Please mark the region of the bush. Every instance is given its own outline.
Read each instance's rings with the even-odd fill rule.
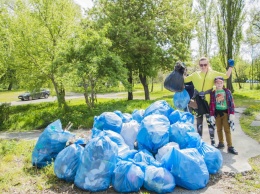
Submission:
[[[4,103],[0,104],[0,115],[1,115],[0,119],[0,123],[4,124],[2,126],[4,125],[5,121],[7,121],[9,119],[10,111],[10,105],[12,104],[8,103]],[[1,127],[0,129],[1,131]]]

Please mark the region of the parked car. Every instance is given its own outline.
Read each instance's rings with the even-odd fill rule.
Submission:
[[[44,98],[48,98],[50,94],[50,90],[46,89],[42,89],[39,91],[34,90],[33,92],[26,92],[18,96],[18,98],[22,100],[22,101],[26,100],[30,100]]]
[[[246,80],[246,83],[259,83],[259,81],[257,80]]]

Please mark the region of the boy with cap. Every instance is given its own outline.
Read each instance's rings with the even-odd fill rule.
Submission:
[[[224,88],[224,78],[220,76],[219,76],[214,79],[215,87],[216,85],[216,90],[212,91],[210,94],[210,116],[211,122],[215,122],[217,129],[217,133],[219,141],[217,148],[221,149],[224,148],[223,129],[224,128],[228,149],[228,152],[236,155],[239,153],[233,148],[232,143],[231,133],[229,121],[233,122],[234,120],[234,101],[230,90]]]

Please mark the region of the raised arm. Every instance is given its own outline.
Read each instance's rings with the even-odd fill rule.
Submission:
[[[228,77],[229,78],[232,72],[232,70],[234,66],[235,63],[233,59],[229,59],[228,62],[229,67],[226,73],[226,74]]]

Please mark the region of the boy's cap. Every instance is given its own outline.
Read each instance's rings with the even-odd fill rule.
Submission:
[[[219,80],[224,81],[224,78],[220,76],[216,77],[214,80],[214,82],[219,81]]]

